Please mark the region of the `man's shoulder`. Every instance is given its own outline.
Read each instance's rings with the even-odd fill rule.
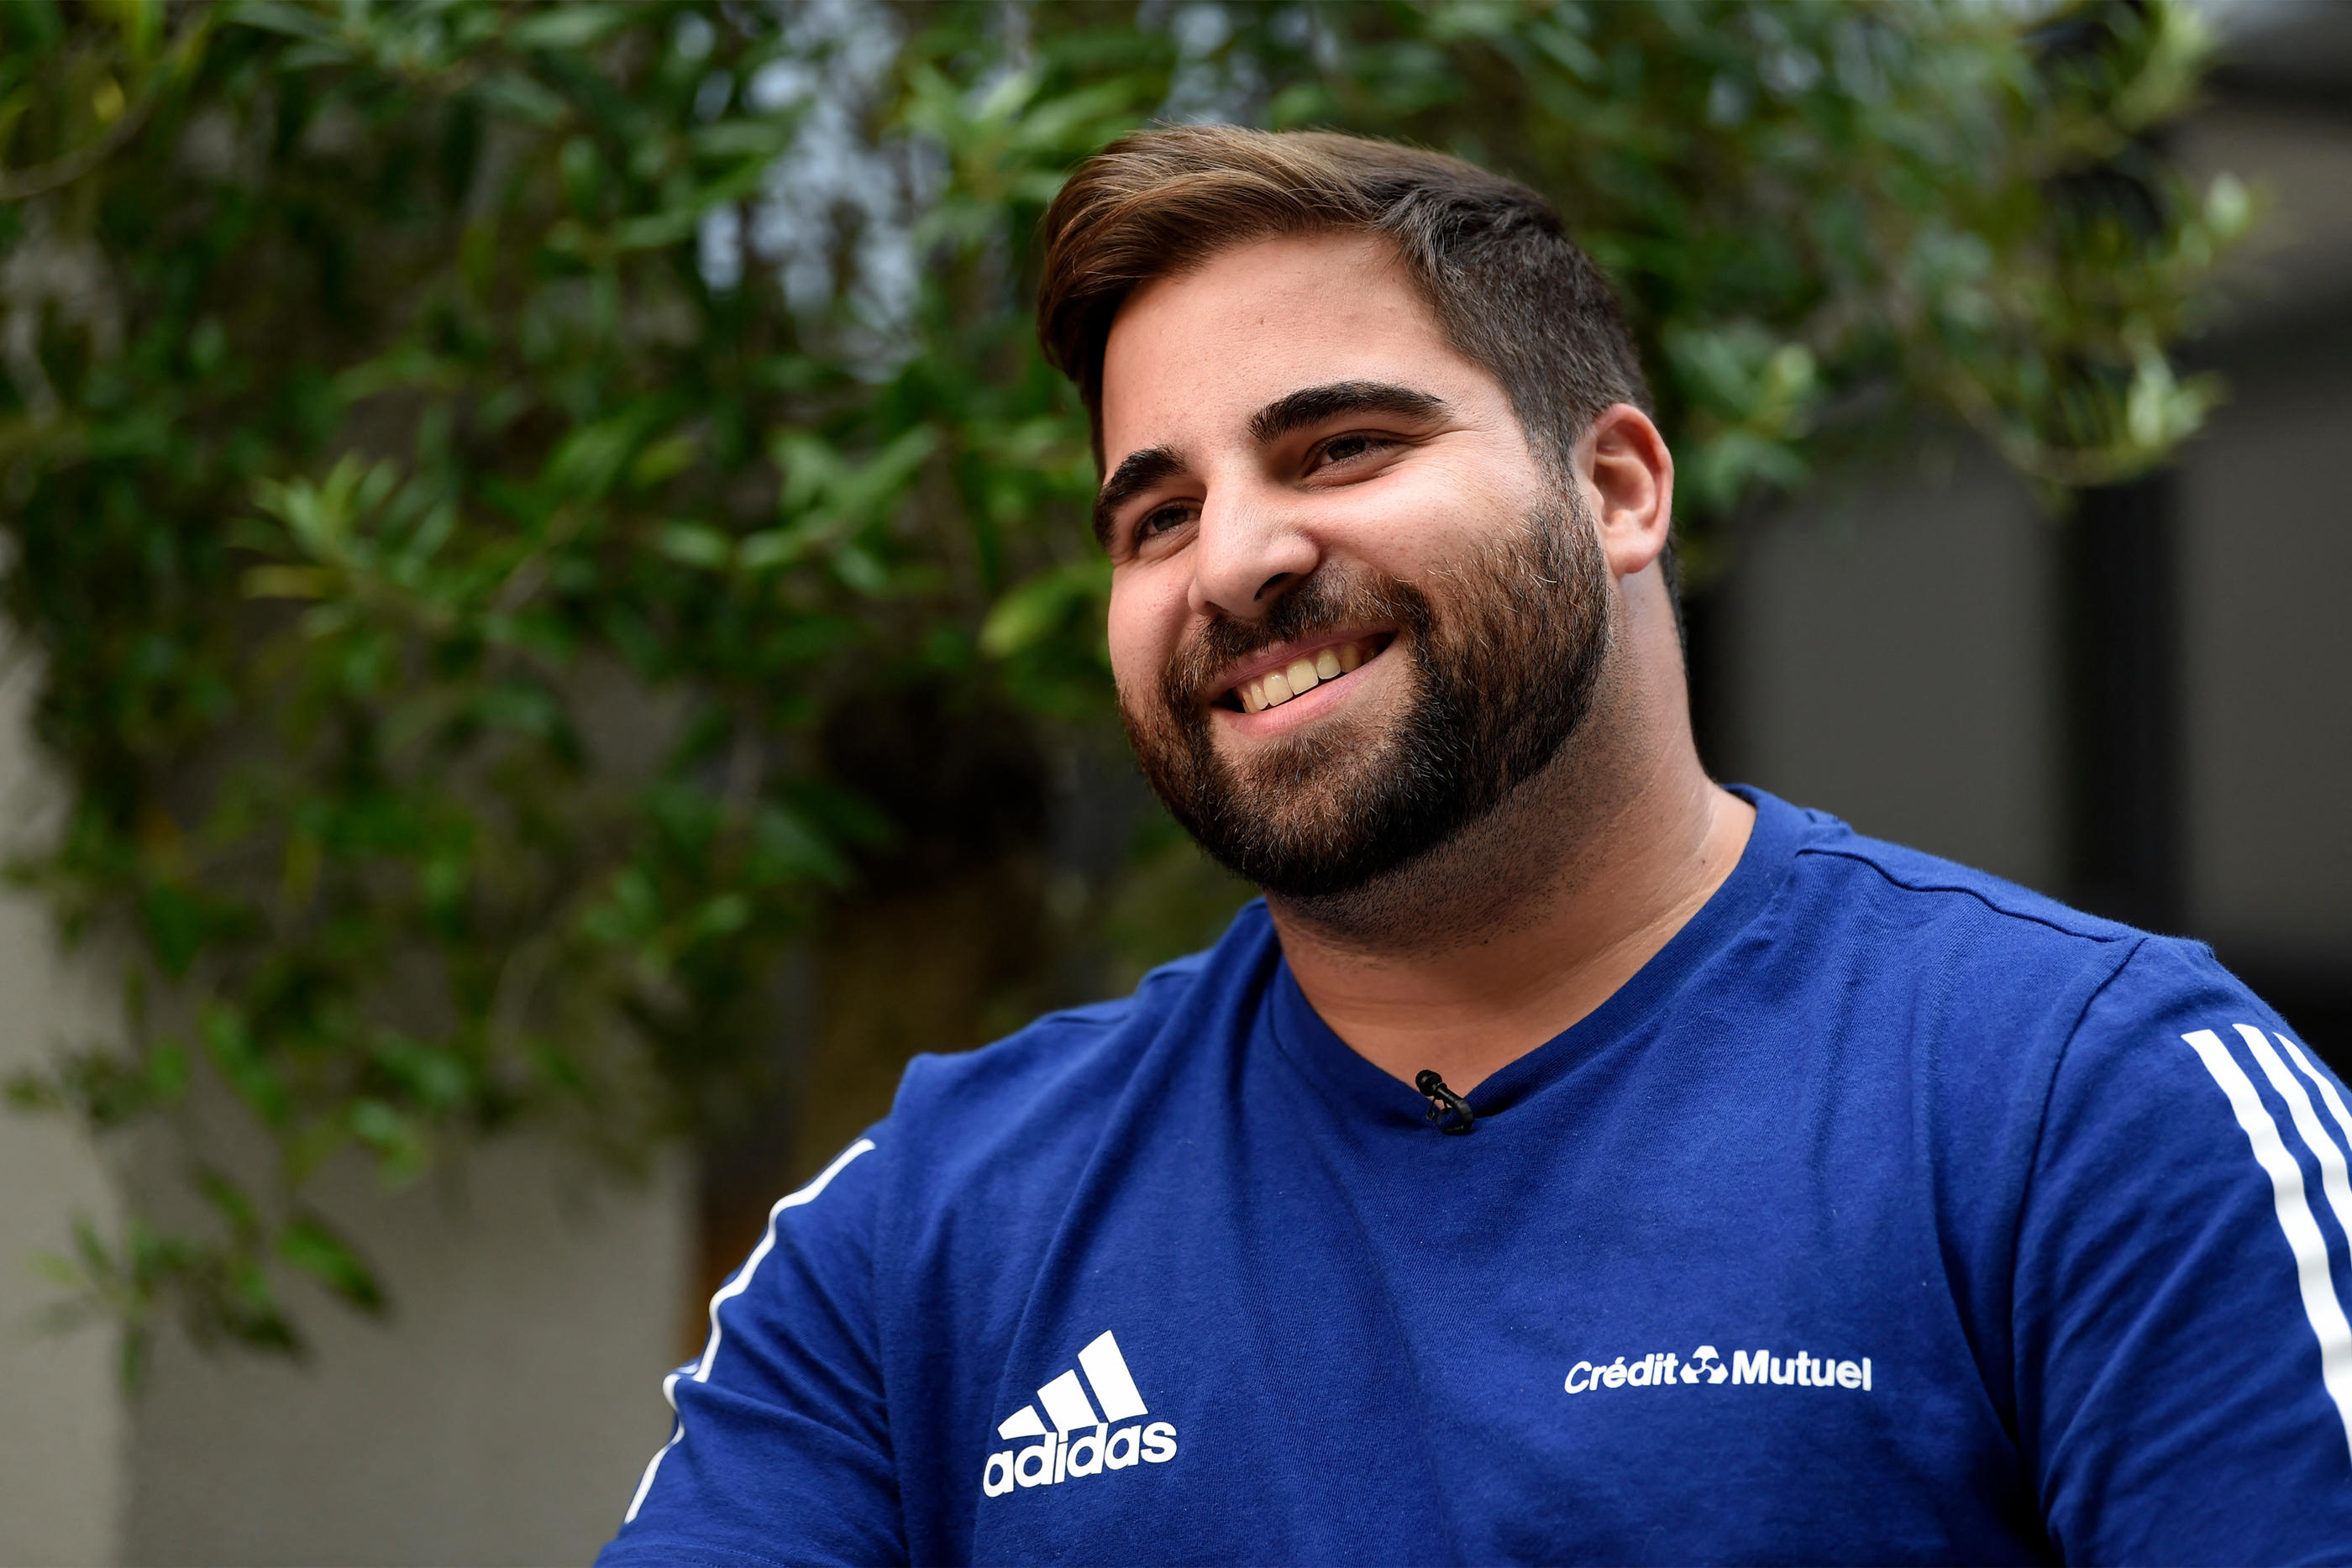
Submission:
[[[1833,887],[1840,897],[1866,902],[1905,924],[1951,925],[2030,946],[2080,952],[2086,944],[2094,946],[2131,946],[2147,939],[2147,932],[2076,908],[1998,875],[1921,850],[1864,835],[1826,812],[1808,811],[1810,831],[1798,849],[1798,867]]]
[[[2158,934],[2082,910],[1999,876],[1929,852],[1858,833],[1834,817],[1812,810],[1795,857],[1790,918],[1800,931],[1832,925],[1848,932],[1856,962],[1907,986],[1962,991],[1979,1007],[2081,1016],[2096,998],[2108,1016],[2162,1011],[2189,998],[2253,999],[2200,942]]]
[[[1125,996],[1045,1012],[1008,1035],[971,1051],[919,1055],[910,1065],[909,1075],[923,1092],[968,1100],[1003,1087],[1028,1095],[1073,1076],[1084,1077],[1110,1061],[1131,1056],[1148,1040],[1159,1022],[1201,984],[1213,959],[1214,949],[1188,955],[1153,968]]]
[[[1811,811],[1792,861],[1787,911],[1788,932],[1808,948],[1843,947],[1848,963],[1893,983],[1927,985],[1966,980],[1972,993],[1988,998],[2007,992],[2021,999],[2064,990],[2083,1003],[2157,939],[2146,931],[2078,909],[2005,878],[1936,854],[1857,832],[1836,818]]]
[[[899,1139],[921,1141],[936,1158],[959,1163],[996,1151],[1017,1150],[1025,1162],[1049,1157],[1056,1148],[1077,1153],[1097,1140],[1122,1103],[1153,1097],[1174,1071],[1202,1070],[1204,1042],[1244,1030],[1248,1003],[1278,951],[1262,904],[1244,907],[1215,946],[1159,966],[1124,997],[1047,1013],[1003,1039],[971,1051],[918,1056],[908,1065],[889,1120]]]

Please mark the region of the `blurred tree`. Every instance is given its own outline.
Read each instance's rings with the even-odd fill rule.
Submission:
[[[208,1072],[267,1135],[274,1168],[241,1181],[186,1147],[206,1221],[81,1229],[58,1268],[78,1310],[121,1322],[130,1366],[164,1314],[205,1341],[297,1351],[289,1271],[373,1311],[384,1287],[302,1196],[321,1164],[352,1149],[406,1181],[461,1141],[533,1120],[625,1161],[680,1129],[719,1149],[711,1225],[724,1232],[787,1138],[765,1117],[795,1104],[804,1158],[878,1112],[908,1050],[967,1045],[1072,982],[1056,951],[1138,962],[1192,944],[1231,906],[1160,823],[1129,873],[1055,890],[1041,869],[1055,757],[1111,734],[1099,616],[1108,577],[1082,523],[1093,480],[1080,411],[1034,350],[1027,311],[1036,219],[1071,162],[1155,117],[1347,127],[1454,149],[1544,188],[1629,293],[1684,475],[1687,559],[1703,574],[1742,506],[1921,409],[1958,415],[2046,484],[2105,482],[2147,467],[2195,426],[2211,393],[2168,360],[2214,254],[2247,216],[2233,183],[2192,190],[2147,149],[2194,87],[2200,32],[2176,0],[2016,7],[1960,0],[991,5],[900,7],[875,0],[527,5],[480,0],[19,1],[0,9],[0,461],[10,554],[0,596],[40,675],[36,730],[71,789],[69,812],[18,870],[124,976],[125,1035],[82,1044],[11,1092],[104,1135],[176,1121]],[[824,978],[801,1079],[778,1080],[779,972],[814,939]],[[2118,169],[2156,197],[2154,222],[2065,197],[2069,181]]]

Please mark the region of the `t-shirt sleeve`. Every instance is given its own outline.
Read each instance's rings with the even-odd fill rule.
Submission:
[[[2019,1226],[2012,1322],[2021,1448],[2054,1544],[2068,1563],[2344,1563],[2352,1560],[2352,1200],[2346,1170],[2352,1123],[2345,1087],[2306,1045],[2203,950],[2185,943],[2147,941],[2087,1007],[2056,1071]]]
[[[708,1337],[699,1357],[666,1377],[663,1389],[677,1415],[673,1437],[650,1460],[615,1538],[598,1558],[599,1568],[642,1564],[770,1565],[895,1563],[908,1559],[882,1385],[874,1301],[873,1230],[890,1130],[886,1123],[851,1145],[808,1185],[776,1202],[761,1241],[711,1302]]]

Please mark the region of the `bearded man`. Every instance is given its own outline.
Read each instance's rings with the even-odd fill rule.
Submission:
[[[1047,1018],[987,1050],[912,1064],[890,1116],[775,1208],[764,1240],[712,1303],[707,1348],[667,1384],[677,1419],[604,1563],[2324,1561],[2352,1556],[2352,1332],[2345,1318],[2351,1124],[2340,1085],[2203,947],[2118,926],[1704,774],[1689,732],[1670,545],[1674,468],[1611,290],[1532,193],[1454,159],[1337,136],[1186,127],[1129,137],[1080,167],[1049,214],[1040,330],[1096,419],[1112,661],[1133,746],[1151,785],[1208,851],[1264,890],[1213,950],[1156,971],[1127,999]]]

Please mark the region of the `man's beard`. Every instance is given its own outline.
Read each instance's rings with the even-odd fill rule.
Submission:
[[[1609,647],[1608,570],[1580,497],[1570,493],[1565,516],[1549,508],[1525,518],[1508,536],[1433,576],[1446,584],[1440,598],[1395,577],[1321,568],[1278,601],[1262,622],[1213,621],[1171,659],[1158,686],[1121,704],[1130,741],[1153,790],[1212,857],[1273,895],[1306,901],[1349,894],[1421,858],[1493,810],[1516,787],[1548,766],[1585,720]],[[1208,706],[1223,672],[1264,648],[1375,625],[1397,629],[1387,655],[1410,658],[1413,673],[1405,713],[1391,728],[1376,730],[1360,719],[1326,719],[1236,765],[1217,753]]]

